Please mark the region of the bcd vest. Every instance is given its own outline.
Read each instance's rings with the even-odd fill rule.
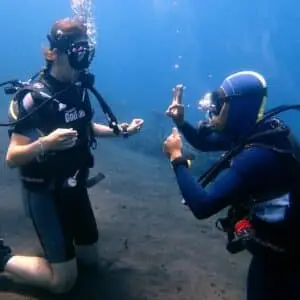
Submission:
[[[297,220],[300,216],[300,206],[299,201],[300,189],[297,183],[297,179],[300,175],[300,147],[297,140],[292,134],[289,128],[283,124],[280,120],[273,118],[261,124],[256,132],[239,143],[227,152],[223,154],[221,158],[206,172],[198,179],[199,183],[204,187],[214,180],[222,171],[230,167],[231,160],[245,149],[251,147],[262,147],[270,149],[275,152],[284,154],[294,159],[294,171],[295,182],[291,183],[291,190],[287,192],[294,212],[286,221],[287,226],[293,225],[294,228],[298,228],[300,224]],[[236,253],[246,248],[252,252],[268,252],[269,250],[277,252],[282,252],[289,251],[289,245],[276,245],[264,238],[261,239],[259,234],[254,236],[246,241],[236,236],[236,224],[243,220],[249,221],[254,225],[254,229],[260,231],[267,227],[266,233],[270,228],[271,232],[274,225],[268,225],[268,223],[260,221],[253,212],[254,207],[260,202],[263,206],[265,202],[274,199],[270,199],[258,202],[249,195],[249,199],[243,199],[241,203],[230,206],[226,217],[217,219],[217,228],[226,233],[228,238],[227,249],[230,253]]]
[[[16,124],[24,131],[24,135],[30,137],[33,141],[42,136],[46,136],[58,128],[72,128],[78,132],[78,140],[75,146],[69,149],[62,151],[49,152],[44,157],[40,157],[25,165],[20,168],[21,178],[25,184],[35,185],[36,184],[48,184],[54,180],[67,178],[82,170],[86,170],[93,167],[94,161],[90,149],[94,140],[91,125],[91,120],[93,115],[87,91],[77,86],[73,85],[64,92],[59,95],[58,99],[54,99],[45,103],[53,94],[57,92],[57,87],[50,84],[43,76],[41,79],[29,86],[19,91],[15,96],[10,105],[10,118],[18,121],[18,117],[28,113],[24,111],[22,103],[24,97],[27,93],[31,93],[34,101],[33,109],[41,105],[43,106],[35,112],[27,119]]]

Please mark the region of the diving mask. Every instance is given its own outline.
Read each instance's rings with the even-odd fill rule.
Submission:
[[[66,54],[68,55],[68,59],[70,64],[73,69],[80,70],[87,69],[91,63],[93,59],[94,55],[94,51],[90,46],[88,41],[78,41],[80,42],[75,42],[69,45],[69,46],[66,50]]]
[[[225,102],[225,97],[224,93],[222,89],[218,89],[214,91],[206,93],[199,101],[198,104],[198,109],[199,109],[206,112],[206,117],[210,120],[213,116],[217,116],[220,112]]]
[[[47,36],[50,43],[50,48],[53,49],[55,48],[62,52],[66,53],[68,57],[69,62],[72,68],[76,70],[83,70],[88,68],[92,61],[95,53],[95,47],[91,44],[89,40],[89,36],[87,35],[85,25],[78,23],[78,24],[74,22],[74,25],[71,21],[71,27],[67,29],[63,29],[63,26],[59,23],[56,24],[52,30],[51,34]],[[64,21],[62,22],[68,22]]]

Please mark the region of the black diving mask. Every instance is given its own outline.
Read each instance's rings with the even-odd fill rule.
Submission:
[[[94,50],[90,45],[88,41],[79,41],[77,42],[71,43],[65,51],[68,57],[69,62],[72,68],[76,70],[82,70],[87,69],[90,65],[93,59],[94,55]]]
[[[67,34],[64,34],[63,30],[58,30],[56,34],[55,38],[51,37],[50,35],[46,35],[49,41],[52,49],[56,48],[63,52],[67,54],[70,66],[74,69],[80,71],[88,68],[93,60],[95,53],[95,48],[91,45],[86,36],[83,37],[83,39],[75,39]]]

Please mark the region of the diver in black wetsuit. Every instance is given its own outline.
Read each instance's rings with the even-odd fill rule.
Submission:
[[[209,218],[228,206],[228,217],[219,220],[219,227],[227,233],[229,242],[227,248],[232,254],[247,248],[253,255],[248,274],[247,285],[247,300],[300,299],[300,240],[299,236],[300,224],[299,148],[295,147],[296,142],[287,126],[280,120],[273,117],[267,118],[264,109],[267,96],[267,87],[265,79],[258,73],[245,71],[236,73],[226,78],[219,89],[206,95],[199,103],[200,108],[207,110],[208,120],[200,123],[197,129],[184,120],[184,109],[181,101],[183,87],[178,85],[174,91],[174,99],[166,113],[174,120],[177,127],[164,143],[164,150],[168,155],[174,170],[181,193],[186,203],[197,219]],[[227,151],[216,164],[197,182],[189,172],[190,159],[182,154],[182,143],[179,131],[192,146],[201,151]]]
[[[41,75],[30,86],[18,91],[10,104],[10,118],[15,122],[10,131],[10,142],[7,153],[6,160],[9,166],[19,168],[20,176],[24,190],[24,200],[44,252],[45,258],[13,255],[9,247],[0,242],[0,270],[9,273],[24,283],[43,288],[58,294],[68,292],[76,282],[77,274],[77,262],[93,266],[97,265],[98,252],[97,250],[98,234],[97,226],[87,191],[89,179],[87,171],[94,166],[91,150],[97,137],[116,137],[116,132],[108,126],[92,122],[93,113],[85,85],[90,85],[89,77],[84,76],[91,62],[92,54],[88,39],[86,26],[77,20],[65,19],[55,22],[49,36],[50,48],[45,51],[47,67]],[[143,125],[143,120],[135,119],[129,124],[120,124],[119,136],[126,136],[137,133]]]

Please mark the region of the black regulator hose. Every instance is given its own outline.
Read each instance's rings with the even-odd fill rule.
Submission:
[[[111,109],[102,96],[94,86],[94,75],[89,73],[84,73],[82,79],[82,87],[90,90],[98,101],[108,123],[109,127],[113,129],[113,130],[116,135],[120,134],[122,130],[119,125],[117,119],[113,113]],[[41,96],[47,99],[36,107],[29,113],[25,116],[15,121],[9,122],[0,122],[0,127],[6,127],[13,126],[19,123],[24,121],[30,117],[50,101],[54,100],[56,98],[63,93],[72,88],[73,84],[71,84],[64,89],[56,93],[52,96],[47,97],[45,94]],[[10,80],[0,83],[0,88],[9,85],[11,86],[5,87],[5,94],[13,94],[17,92],[20,88],[26,88],[26,85],[29,85],[31,81],[35,79],[41,72],[37,72],[28,82],[23,82],[19,80]],[[36,91],[37,93],[41,93],[37,90]]]

